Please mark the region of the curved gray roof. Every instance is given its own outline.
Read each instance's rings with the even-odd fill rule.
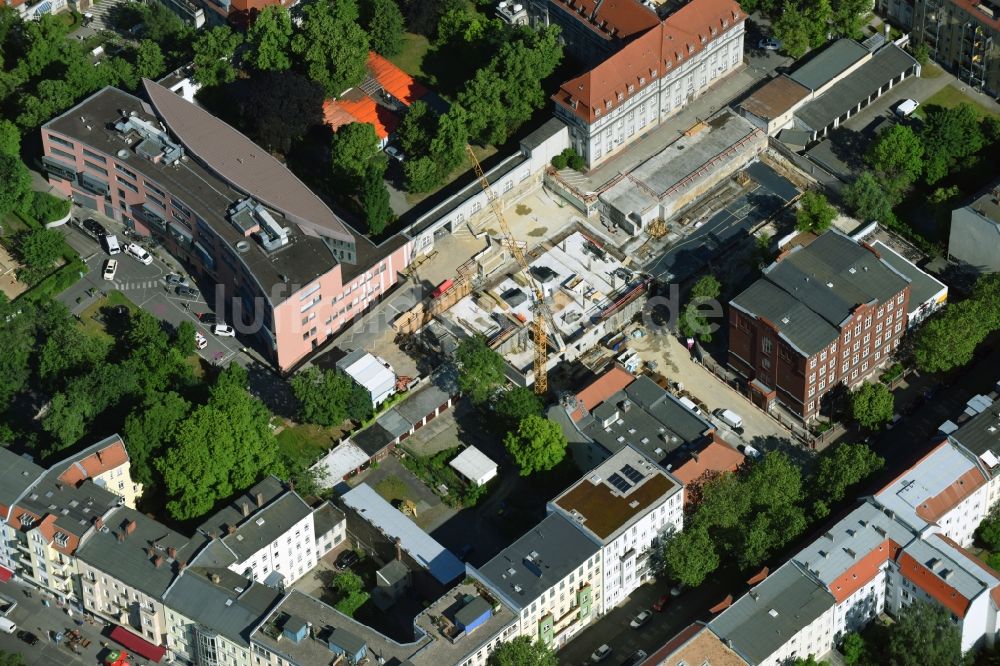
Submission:
[[[326,204],[280,162],[236,129],[166,88],[148,79],[143,79],[145,90],[157,114],[187,150],[233,186],[281,212],[294,222],[311,228],[322,234],[353,243],[354,236]]]

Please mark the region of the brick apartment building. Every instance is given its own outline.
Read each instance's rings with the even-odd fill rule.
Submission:
[[[823,397],[839,384],[855,387],[891,357],[906,329],[910,282],[875,251],[836,231],[829,231],[808,245],[790,250],[764,270],[764,275],[730,302],[728,365],[748,381],[754,402],[768,410],[776,400],[807,422],[819,413]]]

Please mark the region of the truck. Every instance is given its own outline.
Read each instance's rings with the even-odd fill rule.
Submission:
[[[439,298],[442,294],[453,286],[453,280],[447,279],[442,282],[435,288],[431,294],[431,298]]]

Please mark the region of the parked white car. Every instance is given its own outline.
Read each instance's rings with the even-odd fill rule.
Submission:
[[[126,247],[126,252],[144,265],[150,265],[153,260],[152,256],[142,247],[135,243],[131,243]]]
[[[108,259],[105,263],[103,271],[103,278],[106,280],[112,280],[115,278],[116,272],[118,265],[118,261],[115,259]]]
[[[206,337],[200,332],[195,332],[195,342],[197,350],[202,350],[206,348],[208,343]]]
[[[918,107],[920,103],[912,99],[905,99],[896,107],[895,112],[899,117],[909,117]]]
[[[235,332],[234,328],[228,325],[224,324],[216,324],[213,328],[213,334],[220,337],[235,337]]]
[[[591,656],[591,661],[595,663],[601,662],[609,657],[613,649],[607,644],[603,644],[593,652]]]

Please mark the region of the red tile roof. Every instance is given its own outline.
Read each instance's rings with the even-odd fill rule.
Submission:
[[[370,74],[384,89],[407,106],[427,95],[428,90],[398,67],[375,52],[370,52],[367,67]]]
[[[883,565],[889,560],[895,560],[899,553],[901,546],[891,539],[885,539],[837,578],[831,581],[829,588],[837,603],[841,603],[869,582],[874,579]]]
[[[94,453],[73,463],[58,476],[59,480],[71,485],[77,485],[87,478],[92,478],[118,467],[128,462],[129,458],[123,442],[118,440]]]
[[[701,451],[697,455],[697,460],[693,457],[671,472],[686,486],[696,481],[709,471],[728,472],[736,471],[745,459],[743,454],[729,446],[714,439]]]
[[[915,510],[916,514],[921,518],[929,522],[935,522],[982,486],[986,484],[987,480],[984,473],[977,467],[969,470],[942,491],[938,495],[925,499]]]
[[[79,544],[79,537],[65,530],[60,530],[57,521],[57,516],[53,514],[49,514],[39,524],[37,528],[51,546],[58,551],[67,555],[72,555]],[[55,533],[61,532],[67,537],[66,546],[59,545],[55,540]]]
[[[630,384],[635,380],[634,376],[622,368],[615,366],[576,395],[577,399],[588,411],[593,409]],[[572,414],[573,421],[578,421],[583,415],[579,409]]]
[[[565,83],[553,97],[554,101],[588,122],[593,122],[600,114],[608,112],[640,90],[696,54],[746,16],[735,0],[693,0],[667,18],[655,29],[650,30],[627,45],[618,52],[590,71]]]
[[[558,0],[554,3],[561,5],[581,23],[610,38],[628,39],[656,27],[659,22],[655,13],[637,0]]]
[[[379,139],[386,139],[399,125],[400,119],[387,108],[379,105],[371,97],[364,96],[357,99],[351,99],[327,100],[324,104],[324,119],[327,125],[335,132],[341,126],[354,122],[368,123],[374,126],[375,132]]]
[[[899,566],[901,575],[912,582],[959,618],[964,618],[971,604],[970,600],[959,594],[957,590],[907,553],[903,552],[899,559]]]

